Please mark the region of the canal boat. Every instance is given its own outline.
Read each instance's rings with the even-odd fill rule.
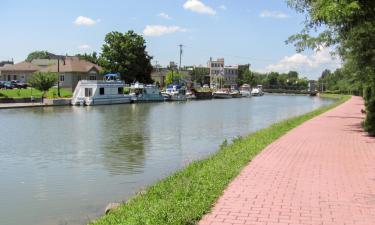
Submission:
[[[195,97],[196,100],[203,100],[212,99],[213,97],[212,91],[199,91],[195,89],[192,89],[192,92]]]
[[[132,84],[130,88],[130,92],[131,100],[134,102],[160,102],[165,100],[159,89],[156,85],[150,85],[152,84],[146,85],[141,83],[135,82],[137,83]]]
[[[264,94],[262,85],[257,85],[257,87],[253,88],[251,92],[251,95],[254,96],[263,96]]]
[[[168,85],[165,92],[162,93],[166,101],[186,101],[187,99],[186,93],[186,89],[184,86],[178,85]]]
[[[87,106],[98,105],[121,104],[130,103],[131,99],[130,95],[124,94],[124,88],[125,84],[123,81],[119,80],[117,74],[106,74],[103,80],[83,80],[79,81],[74,91],[72,100],[70,104],[75,105]]]
[[[243,98],[244,97],[251,97],[251,88],[249,84],[243,84],[240,88],[240,92]]]
[[[228,99],[232,98],[232,96],[228,90],[229,89],[219,89],[212,93],[213,98],[220,99]]]
[[[230,93],[230,94],[232,97],[233,98],[242,98],[242,94],[237,90],[232,90]]]

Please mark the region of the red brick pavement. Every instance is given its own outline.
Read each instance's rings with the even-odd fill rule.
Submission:
[[[354,97],[340,106],[313,119],[294,129],[281,138],[270,145],[244,168],[240,175],[231,182],[210,213],[204,216],[198,225],[228,225],[233,224],[276,225],[375,225],[375,139],[367,136],[362,130],[360,124],[364,117],[360,110],[364,108],[362,98]]]

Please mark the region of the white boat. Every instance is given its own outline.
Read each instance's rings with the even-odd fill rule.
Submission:
[[[242,94],[237,90],[232,90],[230,93],[230,94],[232,97],[233,98],[242,98]]]
[[[118,80],[82,80],[78,82],[78,83],[74,91],[72,100],[71,101],[71,105],[85,105],[89,106],[94,105],[119,104],[131,103],[131,99],[129,95],[124,95],[124,90],[125,82]]]
[[[243,98],[244,97],[251,97],[251,88],[249,84],[243,84],[240,88],[240,92]]]
[[[168,85],[165,92],[161,94],[165,97],[165,99],[168,101],[186,101],[187,99],[186,92],[186,88],[179,85]]]
[[[251,94],[253,96],[262,96],[264,95],[262,87],[262,85],[257,85],[257,87],[252,89]]]
[[[134,102],[157,102],[164,101],[164,98],[161,93],[159,89],[156,85],[145,85],[141,83],[136,82],[136,83],[131,85],[130,89],[130,93],[131,99]]]
[[[232,98],[232,96],[228,90],[226,89],[218,89],[217,91],[213,92],[213,98],[220,99],[227,99]]]

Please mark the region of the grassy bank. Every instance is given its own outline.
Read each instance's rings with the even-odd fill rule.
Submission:
[[[118,209],[105,216],[91,223],[96,225],[121,224],[164,224],[194,224],[201,219],[203,215],[210,211],[212,206],[232,179],[236,177],[244,166],[256,155],[268,145],[292,129],[306,121],[342,103],[350,98],[349,96],[324,96],[326,97],[337,98],[338,101],[329,106],[318,109],[309,113],[280,122],[269,127],[258,131],[243,138],[236,139],[233,144],[227,145],[225,141],[219,151],[215,154],[203,160],[194,162],[182,170],[158,182],[154,185],[130,199]]]
[[[22,89],[0,90],[0,98],[11,98],[15,99],[26,98],[31,98],[31,96],[34,96],[34,98],[41,98],[42,94],[42,92],[38,90],[29,88],[27,89]],[[72,91],[68,89],[61,88],[60,90],[60,94],[62,98],[67,98],[72,96]],[[57,96],[57,88],[51,88],[46,94],[47,99],[48,98],[56,98]]]

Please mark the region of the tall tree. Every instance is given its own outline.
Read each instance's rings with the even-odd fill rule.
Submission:
[[[33,52],[32,52],[27,56],[26,61],[29,62],[30,62],[35,59],[48,59],[50,55],[50,53],[46,51],[35,51]]]
[[[366,113],[365,128],[370,134],[375,135],[375,1],[367,0],[289,0],[289,5],[302,13],[307,13],[306,21],[306,25],[300,34],[292,35],[288,41],[294,43],[298,51],[302,51],[306,48],[318,49],[322,46],[335,46],[338,54],[341,56],[345,63],[349,63],[357,72],[352,75],[356,76],[356,80],[360,80],[364,82],[364,96],[366,103]],[[323,28],[324,30],[316,36],[312,36],[311,33]]]
[[[119,73],[122,79],[128,82],[132,82],[137,81],[147,83],[152,82],[151,76],[152,68],[151,62],[152,58],[147,52],[144,38],[140,35],[131,30],[126,33],[114,32],[108,33],[105,38],[105,43],[102,47],[102,53],[99,59],[99,64],[104,68],[106,72]]]

